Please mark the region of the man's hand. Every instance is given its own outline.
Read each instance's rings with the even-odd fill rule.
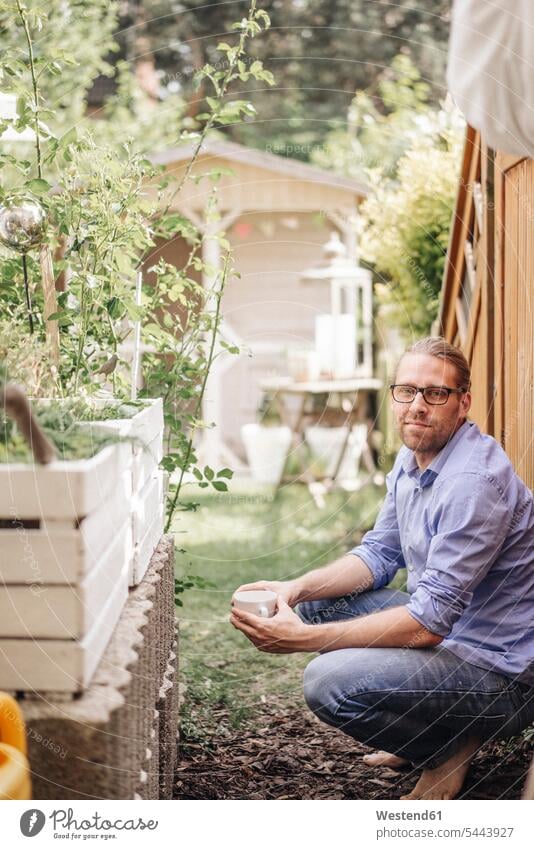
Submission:
[[[325,652],[349,648],[365,648],[397,647],[420,649],[433,648],[441,642],[443,637],[429,631],[410,615],[404,605],[387,609],[345,621],[314,625],[305,625],[282,599],[278,597],[278,611],[274,617],[264,618],[248,613],[233,607],[230,619],[232,625],[243,632],[259,650],[274,653],[313,652]]]
[[[307,650],[306,639],[311,626],[305,625],[281,596],[279,594],[277,602],[277,612],[273,617],[264,618],[233,607],[230,616],[230,621],[233,626],[244,633],[251,642],[261,651],[273,653],[290,653]],[[239,589],[271,589],[279,582],[272,582],[259,585],[246,585]]]
[[[300,594],[300,588],[297,580],[289,581],[264,581],[260,580],[255,582],[242,585],[235,590],[235,592],[257,590],[265,590],[272,591],[288,605],[292,608],[298,603]]]

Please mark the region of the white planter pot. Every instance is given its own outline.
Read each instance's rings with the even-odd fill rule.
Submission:
[[[42,689],[74,693],[87,686],[119,617],[131,585],[140,582],[163,531],[163,474],[157,468],[162,455],[163,421],[162,402],[151,401],[130,419],[88,423],[86,427],[104,429],[134,439],[105,447],[89,460],[57,461],[43,467],[30,464],[0,464],[0,519],[18,520],[12,528],[0,528],[0,689],[16,690]]]
[[[280,482],[286,459],[291,443],[291,430],[288,426],[268,427],[254,423],[244,425],[241,429],[241,433],[246,452],[247,460],[253,480],[262,483],[277,486]]]
[[[334,427],[330,428],[319,426],[309,426],[305,432],[305,438],[313,454],[322,463],[326,477],[333,477],[347,433],[347,427]],[[365,439],[366,425],[356,425],[351,432],[346,450],[337,477],[339,479],[354,479],[356,476]]]

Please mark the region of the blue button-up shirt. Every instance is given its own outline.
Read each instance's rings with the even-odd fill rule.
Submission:
[[[463,660],[534,685],[534,499],[532,493],[515,473],[510,461],[498,443],[491,437],[481,433],[476,424],[466,421],[425,470],[420,472],[413,452],[403,445],[387,478],[387,495],[374,527],[351,553],[358,555],[373,572],[375,590],[387,584],[401,567],[407,567],[407,588],[411,596],[406,608],[414,618],[430,631],[445,638],[441,644]]]

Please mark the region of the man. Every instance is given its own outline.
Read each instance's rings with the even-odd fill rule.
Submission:
[[[460,791],[472,758],[482,741],[514,735],[534,721],[534,499],[497,442],[466,419],[471,403],[469,366],[461,352],[440,338],[430,337],[416,343],[402,356],[391,392],[395,420],[404,444],[387,479],[387,496],[373,529],[364,536],[361,545],[332,564],[289,581],[252,583],[240,589],[269,588],[278,593],[278,613],[265,620],[232,608],[231,622],[263,652],[319,651],[305,671],[304,687],[307,704],[320,718],[358,740],[385,750],[365,757],[366,764],[396,767],[409,763],[424,770],[409,799],[452,799]],[[385,587],[401,567],[407,567],[407,594]]]

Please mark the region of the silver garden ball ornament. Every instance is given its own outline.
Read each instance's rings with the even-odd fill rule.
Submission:
[[[46,230],[47,218],[45,210],[36,200],[28,198],[8,200],[0,207],[0,242],[5,246],[23,253],[41,244],[44,240]]]
[[[28,275],[27,252],[43,243],[45,238],[47,219],[45,209],[33,198],[13,198],[6,201],[0,209],[0,243],[7,247],[17,251],[22,255],[22,263],[24,279],[24,284],[30,333],[34,333],[34,325]]]

